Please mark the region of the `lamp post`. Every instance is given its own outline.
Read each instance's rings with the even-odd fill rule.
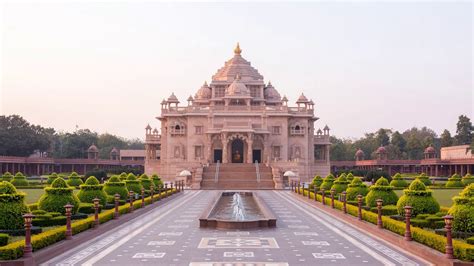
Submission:
[[[145,196],[145,190],[143,186],[141,189],[141,208],[144,208],[145,206],[145,199],[144,194]]]
[[[331,197],[331,208],[335,208],[334,201],[335,191],[336,193],[335,189],[331,189],[330,191]]]
[[[69,203],[64,206],[65,210],[66,218],[66,226],[65,239],[68,240],[72,239],[71,221],[71,216],[73,205],[72,205]]]
[[[297,194],[300,194],[300,188],[301,184],[302,183],[298,182],[297,187]]]
[[[133,191],[129,191],[129,200],[130,208],[130,212],[133,212],[134,208],[133,206],[133,202],[134,192]]]
[[[380,230],[381,229],[383,228],[382,217],[382,208],[383,200],[381,199],[377,199],[376,201],[378,214],[377,219],[377,226]]]
[[[317,201],[317,193],[319,188],[315,185],[314,184],[314,189],[315,201]]]
[[[99,211],[99,201],[101,201],[97,198],[94,198],[93,201],[95,214],[94,212],[94,227],[95,229],[98,228],[99,224],[99,219],[98,215]]]
[[[311,199],[310,192],[311,194],[310,184],[312,183],[308,183],[308,190],[307,188],[308,194],[308,199]]]
[[[291,191],[294,192],[294,181],[291,181],[290,184]]]
[[[446,236],[446,245],[445,252],[446,258],[451,259],[453,259],[454,258],[453,253],[452,234],[452,222],[454,217],[450,215],[447,215],[443,217],[445,222]]]
[[[150,187],[151,201],[151,203],[154,203],[154,187],[153,183]]]
[[[158,187],[158,200],[161,200],[162,187],[160,184]]]
[[[35,216],[30,213],[26,213],[28,214],[23,215],[24,220],[25,234],[25,244],[23,252],[24,252],[23,255],[24,258],[28,258],[32,257],[32,253],[31,236],[31,232],[32,220],[34,217]]]
[[[322,197],[322,204],[325,205],[325,189],[323,189],[325,188],[321,189]]]
[[[362,196],[360,193],[357,197],[358,205],[358,220],[362,220]]]
[[[410,226],[410,222],[412,207],[410,206],[406,206],[404,207],[405,213],[405,220],[406,226],[404,238],[407,241],[412,241],[411,230]]]
[[[168,195],[167,187],[168,185],[166,182],[164,185],[164,197],[166,198]]]
[[[343,213],[346,214],[347,214],[346,198],[346,196],[347,192],[345,191],[342,192],[343,209]]]
[[[115,202],[114,210],[114,214],[113,218],[116,219],[118,219],[119,215],[119,209],[118,211],[119,205],[120,196],[117,192],[114,196],[114,204]]]

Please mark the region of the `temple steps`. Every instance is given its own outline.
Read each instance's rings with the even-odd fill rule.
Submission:
[[[271,168],[261,164],[259,166],[260,178],[260,182],[257,182],[257,177],[255,164],[220,164],[218,182],[215,182],[216,164],[211,164],[203,169],[203,177],[201,183],[201,189],[273,189],[274,185]]]

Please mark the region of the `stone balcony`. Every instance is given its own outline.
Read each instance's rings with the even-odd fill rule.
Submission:
[[[161,144],[161,135],[157,134],[147,134],[145,140],[146,143],[149,144]]]
[[[330,135],[324,135],[320,134],[322,135],[315,135],[313,136],[313,140],[314,144],[325,145],[329,145],[330,143]]]
[[[209,106],[190,106],[178,107],[170,107],[161,110],[162,114],[163,115],[184,114],[191,113],[228,112],[254,112],[279,113],[283,113],[305,115],[314,115],[314,109],[306,109],[302,107],[300,108],[296,107],[280,106],[226,106],[221,105]]]

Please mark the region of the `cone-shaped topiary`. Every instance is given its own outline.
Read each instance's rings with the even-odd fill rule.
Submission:
[[[428,186],[432,184],[431,180],[429,178],[425,173],[421,173],[420,175],[415,178],[418,179],[426,186]]]
[[[335,180],[331,188],[331,189],[335,189],[336,193],[341,193],[341,192],[346,190],[350,182],[346,179],[346,175],[344,174],[342,174]]]
[[[450,177],[452,178],[449,178],[445,185],[448,188],[453,188],[464,187],[464,185],[461,178],[458,174],[455,174]]]
[[[125,182],[120,180],[119,176],[115,175],[114,175],[105,183],[104,188],[105,193],[110,196],[115,196],[115,194],[119,194],[120,195],[120,199],[124,200],[128,199],[128,191],[126,187]]]
[[[22,216],[30,211],[24,201],[25,197],[25,193],[21,193],[17,192],[16,188],[10,183],[6,181],[1,181],[0,184],[0,230],[15,230],[24,228],[24,220]]]
[[[150,189],[152,182],[149,177],[145,174],[142,174],[139,179],[139,180],[141,184],[144,188],[146,190],[150,190]]]
[[[130,191],[132,191],[137,194],[141,194],[141,190],[142,186],[140,182],[133,173],[130,173],[125,181],[127,189]]]
[[[47,182],[48,184],[52,184],[54,181],[56,179],[60,176],[56,175],[58,174],[54,172],[52,173],[48,176]]]
[[[354,178],[350,184],[349,184],[347,189],[346,192],[347,192],[346,196],[348,201],[352,201],[356,200],[358,195],[366,196],[369,191],[369,190],[366,184],[363,183],[360,178],[356,177],[354,177]]]
[[[474,232],[474,184],[470,184],[465,188],[463,190],[459,195],[453,198],[454,203],[452,207],[449,209],[448,213],[454,217],[453,224],[453,230],[460,232],[470,232],[470,233]]]
[[[107,200],[107,194],[104,192],[102,183],[101,185],[95,176],[90,176],[86,181],[84,184],[80,185],[80,190],[77,194],[78,197],[81,202],[86,203],[93,203],[94,198],[98,198],[100,200],[100,204],[105,205]]]
[[[322,183],[320,187],[320,189],[323,189],[327,191],[330,190],[333,184],[335,179],[333,175],[331,173],[324,178]]]
[[[321,176],[317,175],[313,178],[312,183],[312,185],[318,187],[320,187],[323,182],[323,180]]]
[[[38,209],[43,210],[49,212],[59,212],[65,215],[65,210],[64,206],[69,203],[74,206],[72,212],[73,214],[76,213],[80,202],[78,198],[74,193],[74,188],[68,186],[64,179],[60,178],[56,178],[53,182],[50,187],[44,188],[45,192],[40,198],[38,202]]]
[[[29,184],[29,183],[26,178],[21,172],[17,172],[14,177],[11,181],[11,184],[15,186],[28,186]]]
[[[152,177],[152,181],[155,187],[156,188],[154,189],[161,188],[163,187],[163,183],[161,179],[157,174],[153,174]]]
[[[13,175],[9,172],[5,172],[2,177],[3,182],[4,181],[8,181],[9,182],[13,179]]]
[[[350,174],[347,174],[346,179],[350,182],[352,182],[353,178],[354,180],[354,175],[352,173],[348,173]]]
[[[402,177],[400,173],[396,173],[392,178],[392,181],[390,183],[391,186],[400,188],[404,188],[408,187],[408,182],[405,181]]]
[[[404,190],[404,195],[401,196],[397,203],[397,210],[400,216],[405,214],[404,206],[410,206],[413,208],[411,213],[413,217],[419,214],[433,214],[439,212],[440,208],[440,205],[432,195],[432,190],[427,190],[425,185],[420,180],[416,179],[410,184],[409,188]]]
[[[383,177],[380,177],[374,185],[373,185],[369,188],[369,192],[366,197],[365,199],[366,201],[366,205],[370,207],[375,207],[376,205],[376,200],[378,199],[382,199],[383,201],[383,205],[394,205],[398,202],[398,197],[394,191],[392,186],[390,186],[387,179]]]
[[[462,179],[462,184],[463,182],[464,186],[466,186],[472,183],[474,183],[474,177],[469,173],[467,173]]]
[[[119,179],[122,181],[125,181],[126,180],[128,175],[124,172],[123,172],[119,175]]]
[[[83,184],[83,182],[79,175],[75,172],[72,172],[69,176],[67,182],[67,183],[69,186],[78,187]]]

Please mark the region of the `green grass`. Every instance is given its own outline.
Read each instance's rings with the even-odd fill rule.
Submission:
[[[26,193],[26,203],[29,204],[36,203],[44,192],[44,189],[42,188],[40,189],[36,188],[34,189],[19,189],[19,191]],[[75,193],[76,193],[80,190],[78,190],[76,188]]]
[[[446,207],[451,207],[453,202],[452,201],[452,197],[456,196],[460,193],[462,189],[433,189],[433,195],[437,200],[440,205]],[[396,194],[400,197],[403,193],[403,190],[395,190]]]

